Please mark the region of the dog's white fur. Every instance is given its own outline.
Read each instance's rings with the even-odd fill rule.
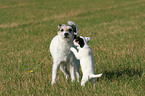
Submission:
[[[71,50],[74,54],[76,57],[76,58],[80,60],[81,67],[83,74],[83,76],[81,82],[81,86],[85,86],[85,84],[89,79],[93,79],[93,85],[95,86],[96,79],[94,78],[99,77],[103,74],[101,74],[95,75],[94,66],[93,56],[92,51],[88,44],[86,43],[91,39],[88,37],[84,37],[80,36],[80,39],[81,37],[84,41],[84,45],[82,49],[77,41],[76,43],[74,39],[74,45],[77,46],[78,50],[79,49],[77,53],[77,51],[75,48],[71,47],[70,51]]]
[[[75,57],[70,50],[71,47],[75,45],[73,43],[74,37],[74,33],[72,27],[70,25],[74,25],[77,28],[77,26],[76,26],[74,22],[70,21],[69,20],[69,25],[68,25],[63,24],[58,26],[58,35],[55,36],[51,42],[50,47],[50,52],[52,56],[53,61],[52,76],[52,81],[51,83],[52,85],[56,83],[58,69],[60,66],[61,71],[63,72],[66,77],[67,80],[68,78],[68,76],[71,75],[71,81],[74,81],[75,79],[75,70],[76,68],[77,79],[79,82],[80,75],[79,68],[80,66],[78,61]],[[70,73],[67,71],[67,67],[68,63],[70,66]],[[78,28],[76,31],[75,35],[76,34],[77,36],[78,32]],[[76,63],[78,64],[75,64]]]

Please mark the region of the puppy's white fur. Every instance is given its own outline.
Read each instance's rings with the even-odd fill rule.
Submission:
[[[93,85],[95,86],[96,79],[94,78],[99,77],[103,74],[101,74],[95,75],[94,66],[93,56],[92,51],[88,44],[86,43],[91,39],[88,37],[84,37],[80,36],[80,38],[82,38],[84,42],[84,46],[82,48],[78,42],[80,41],[75,41],[74,39],[74,45],[77,46],[78,50],[79,49],[77,53],[77,51],[75,48],[71,47],[70,51],[71,50],[74,54],[76,57],[76,58],[80,60],[81,67],[83,74],[83,76],[81,82],[81,86],[85,86],[85,84],[89,79],[93,79]]]
[[[74,24],[75,24],[74,22],[70,21],[71,24],[67,25],[63,24],[58,26],[58,35],[55,36],[51,42],[50,47],[50,52],[52,56],[53,61],[52,76],[52,81],[51,83],[52,85],[57,82],[56,81],[58,69],[60,66],[61,71],[63,72],[66,77],[67,80],[69,75],[70,74],[71,76],[71,81],[74,81],[75,79],[75,75],[74,73],[76,68],[76,72],[78,81],[79,81],[80,74],[79,69],[79,64],[78,59],[77,61],[75,57],[70,50],[71,47],[75,45],[73,43],[74,37],[74,33],[73,28],[69,25]],[[67,65],[69,64],[70,68],[70,73],[69,73],[67,69]],[[76,27],[76,25],[71,25],[74,26]],[[76,35],[78,31],[79,30],[77,30]],[[76,65],[74,64],[77,63]]]

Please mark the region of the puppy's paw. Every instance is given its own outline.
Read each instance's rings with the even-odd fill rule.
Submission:
[[[75,52],[77,50],[73,47],[72,47],[69,49],[73,52]]]
[[[81,86],[84,87],[85,87],[85,82],[81,82]]]

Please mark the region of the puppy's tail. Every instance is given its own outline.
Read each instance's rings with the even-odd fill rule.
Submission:
[[[77,37],[78,34],[78,28],[76,24],[72,21],[68,21],[68,25],[71,25],[73,27],[74,33]]]
[[[102,76],[102,72],[101,74],[97,74],[97,75],[92,74],[91,73],[90,78],[94,78],[101,77]]]

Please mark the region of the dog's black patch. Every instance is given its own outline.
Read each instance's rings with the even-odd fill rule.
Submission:
[[[84,47],[84,43],[85,44],[83,39],[78,36],[78,38],[77,36],[75,42],[77,42],[80,46],[82,49]]]
[[[68,25],[71,26],[74,32],[75,34],[76,32],[76,26],[74,25]]]
[[[69,29],[69,32],[74,31],[71,29]]]

